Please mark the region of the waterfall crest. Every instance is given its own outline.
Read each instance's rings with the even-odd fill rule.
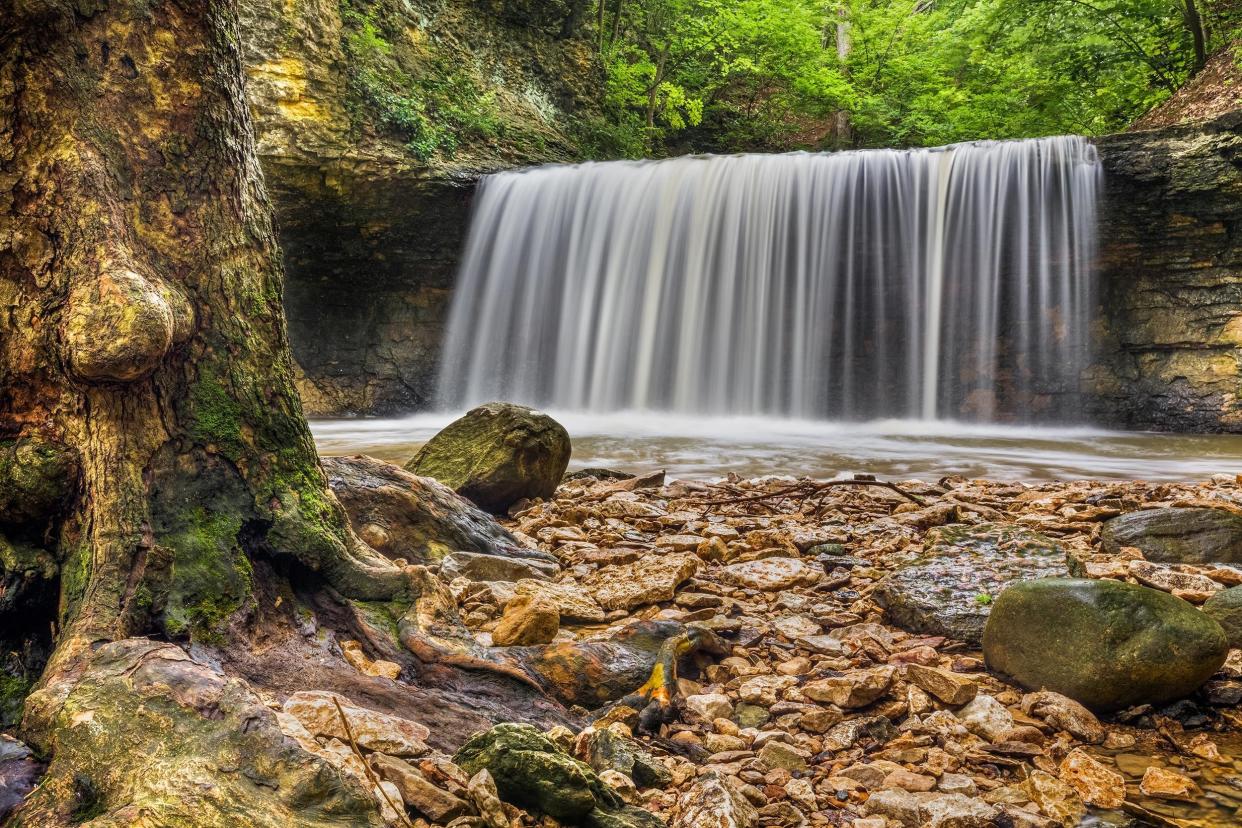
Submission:
[[[1099,165],[1093,145],[1078,137],[1058,137],[902,151],[691,157],[652,162],[612,162],[535,168],[489,176],[481,184],[450,316],[439,382],[440,403],[456,407],[493,398],[576,410],[668,410],[688,413],[854,419],[875,418],[1051,419],[1070,410],[1087,348]]]

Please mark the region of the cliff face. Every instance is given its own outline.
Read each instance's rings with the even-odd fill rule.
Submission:
[[[1096,141],[1105,169],[1105,193],[1100,216],[1100,299],[1098,363],[1088,377],[1087,409],[1098,422],[1130,428],[1184,431],[1242,431],[1242,110],[1208,123],[1109,136]]]
[[[569,6],[556,0],[290,0],[281,4],[243,0],[242,34],[247,56],[248,88],[268,190],[274,202],[287,271],[286,308],[303,401],[309,414],[394,413],[424,407],[429,401],[451,279],[467,224],[470,194],[482,171],[581,157],[572,130],[576,118],[591,112],[599,78],[589,45],[561,34]]]

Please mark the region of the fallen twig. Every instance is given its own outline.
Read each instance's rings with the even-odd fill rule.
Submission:
[[[400,818],[407,828],[414,828],[413,824],[405,810],[404,803],[399,807],[395,806],[364,757],[355,739],[347,717],[338,699],[333,697],[332,701],[336,708],[352,750],[355,755],[359,760],[369,780],[388,805]]]

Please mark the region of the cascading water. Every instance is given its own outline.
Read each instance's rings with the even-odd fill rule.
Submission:
[[[654,162],[616,162],[544,167],[490,176],[482,181],[452,309],[441,367],[440,401],[448,407],[500,398],[558,408],[602,411],[639,409],[727,415],[766,414],[808,418],[1052,418],[1070,408],[1087,347],[1098,166],[1094,147],[1079,137],[977,143],[927,150],[693,157]]]

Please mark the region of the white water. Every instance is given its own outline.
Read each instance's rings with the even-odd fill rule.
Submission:
[[[451,312],[441,369],[440,402],[449,409],[497,398],[578,411],[650,410],[713,415],[774,415],[809,419],[922,418],[1061,420],[1073,412],[1073,395],[1086,351],[1098,165],[1093,147],[1080,138],[1065,137],[1011,142],[989,142],[929,150],[709,157],[544,167],[489,176],[482,184]]]

